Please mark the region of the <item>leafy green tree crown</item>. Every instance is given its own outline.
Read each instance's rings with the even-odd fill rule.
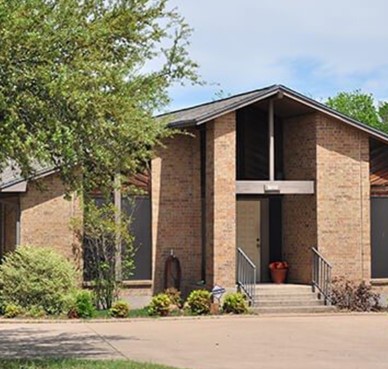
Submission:
[[[0,163],[3,167],[12,159],[21,169],[24,176],[34,173],[34,163],[38,162],[59,167],[64,180],[70,187],[80,187],[80,178],[91,188],[110,183],[115,172],[137,172],[151,158],[153,146],[168,133],[163,122],[157,122],[151,117],[168,102],[168,89],[172,84],[186,80],[197,82],[197,65],[188,57],[187,46],[191,30],[176,10],[168,9],[167,0],[0,0]]]
[[[335,96],[330,98],[325,102],[328,106],[354,119],[371,126],[372,127],[383,131],[388,132],[388,102],[380,102],[377,107],[373,95],[361,92],[361,90],[356,90],[352,92],[340,92]]]

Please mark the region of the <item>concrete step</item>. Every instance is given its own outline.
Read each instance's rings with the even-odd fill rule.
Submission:
[[[312,291],[311,286],[305,285],[257,285],[255,289],[256,294],[288,294],[307,293],[311,293]]]
[[[255,288],[255,306],[252,311],[261,314],[297,314],[320,313],[335,311],[336,307],[324,305],[324,299],[318,299],[318,293],[313,293],[310,285],[286,284],[269,284],[258,284]]]
[[[301,299],[299,300],[260,300],[255,303],[255,306],[260,307],[258,308],[265,307],[298,307],[302,306],[306,307],[311,306],[324,306],[324,301],[316,299],[307,300]]]
[[[317,299],[317,294],[315,294],[311,292],[307,292],[305,293],[289,293],[285,294],[279,293],[274,293],[270,294],[268,293],[264,294],[260,293],[256,293],[255,298],[256,296],[256,300],[273,300],[284,299],[289,300],[310,299]]]
[[[311,285],[310,284],[306,284],[286,283],[280,284],[272,283],[257,283],[256,286],[256,288],[263,289],[267,289],[271,290],[276,289],[290,289],[294,288],[305,289],[311,289]]]
[[[336,308],[332,306],[320,305],[322,306],[295,306],[261,307],[256,307],[252,309],[254,313],[263,314],[300,314],[323,313],[327,313],[336,311]]]

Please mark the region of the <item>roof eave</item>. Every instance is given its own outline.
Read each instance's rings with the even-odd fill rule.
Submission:
[[[59,171],[59,169],[57,168],[46,168],[46,169],[39,171],[34,175],[31,176],[27,179],[20,177],[14,180],[4,183],[0,184],[0,192],[8,192],[6,191],[24,182],[27,184],[29,180],[34,180],[46,177]],[[24,191],[9,191],[12,192],[26,192]]]
[[[251,97],[234,104],[232,104],[223,109],[201,116],[196,119],[178,121],[168,124],[168,127],[175,128],[182,128],[193,127],[198,126],[215,119],[221,116],[242,108],[275,95],[279,92],[279,86],[275,86],[266,93],[258,96]]]
[[[201,117],[197,119],[197,124],[200,125],[209,121],[217,118],[221,116],[255,103],[264,100],[277,94],[279,91],[278,87],[274,88],[274,89],[262,95],[256,97],[252,97],[231,105],[226,108],[216,112],[213,114],[209,114],[205,116]]]
[[[185,120],[173,122],[168,124],[167,127],[170,128],[187,128],[194,127],[198,124],[196,119],[191,119],[193,120]]]
[[[358,129],[383,142],[388,143],[388,134],[349,117],[319,102],[309,98],[301,94],[282,85],[275,85],[262,95],[246,98],[246,99],[230,105],[224,108],[209,114],[206,114],[195,119],[177,121],[168,124],[168,127],[175,128],[189,128],[198,126],[224,115],[249,105],[269,98],[281,92],[287,97],[304,105],[330,116]]]
[[[314,100],[299,94],[294,91],[287,88],[283,86],[279,86],[285,96],[293,100],[301,103],[314,109],[346,123],[347,124],[361,130],[378,139],[388,143],[388,135],[381,131],[349,117],[325,105]]]

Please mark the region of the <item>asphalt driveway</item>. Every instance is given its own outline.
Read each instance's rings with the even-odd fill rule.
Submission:
[[[115,323],[88,323],[0,324],[0,357],[38,357],[45,356],[91,358],[127,358],[142,361],[150,361],[184,368],[207,369],[242,369],[255,368],[276,369],[280,368],[297,369],[311,368],[318,369],[351,369],[388,368],[388,315],[383,314],[365,315],[341,315],[290,317],[230,317],[199,319],[165,320],[143,320]]]

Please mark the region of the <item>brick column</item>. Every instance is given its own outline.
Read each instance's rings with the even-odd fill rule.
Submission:
[[[178,134],[164,142],[165,147],[159,147],[152,162],[152,226],[153,248],[153,267],[154,293],[162,291],[164,287],[165,262],[172,250],[180,261],[182,271],[181,290],[183,295],[187,294],[190,290],[196,286],[196,282],[200,280],[201,260],[201,238],[200,187],[200,149],[198,132],[191,130],[189,135]]]
[[[288,281],[292,283],[310,283],[312,266],[311,248],[317,246],[317,213],[316,194],[302,195],[299,194],[295,195],[286,195],[282,196],[283,243],[282,247],[283,258],[288,261],[290,266],[288,276]],[[316,128],[319,118],[319,114],[315,113],[295,117],[284,120],[283,131],[284,142],[283,145],[284,171],[286,180],[316,180],[316,153],[317,149],[316,136]]]
[[[235,288],[236,264],[236,196],[235,192],[236,170],[236,119],[235,112],[223,116],[211,122],[207,123],[206,162],[206,262],[207,270],[206,277],[208,288],[217,284],[229,289]]]
[[[369,138],[367,134],[346,125],[333,119],[321,116],[317,128],[317,208],[318,230],[318,243],[319,251],[333,264],[333,276],[344,276],[349,279],[358,280],[370,278],[370,256],[371,252],[370,245],[370,208],[369,157]]]

